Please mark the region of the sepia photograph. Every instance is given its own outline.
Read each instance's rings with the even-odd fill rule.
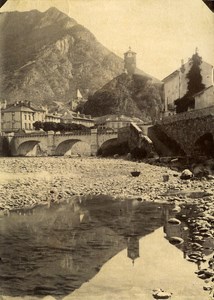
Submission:
[[[0,300],[151,300],[158,299],[181,300],[214,300],[214,0],[1,0],[0,5]]]

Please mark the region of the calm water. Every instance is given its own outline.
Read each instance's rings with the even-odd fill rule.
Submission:
[[[159,287],[169,289],[175,293],[174,299],[197,300],[207,299],[207,295],[203,290],[203,283],[193,272],[198,268],[195,264],[188,262],[185,257],[190,248],[188,243],[190,232],[184,219],[180,225],[171,225],[166,222],[169,218],[176,215],[172,212],[172,206],[154,203],[140,202],[136,200],[114,200],[109,197],[101,196],[97,197],[77,197],[68,203],[46,207],[38,207],[32,210],[17,211],[0,218],[0,295],[23,296],[29,295],[43,297],[50,294],[56,299],[100,299],[152,299],[151,290]],[[186,242],[176,247],[170,244],[167,239],[173,236],[181,236]],[[192,213],[193,207],[184,207],[180,215]],[[206,256],[212,253],[210,245],[208,240]],[[184,296],[176,299],[176,293]]]

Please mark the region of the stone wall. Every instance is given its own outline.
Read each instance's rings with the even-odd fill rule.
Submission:
[[[200,109],[189,111],[182,113],[165,117],[162,120],[158,121],[158,124],[162,125],[163,124],[168,124],[173,123],[179,121],[185,121],[191,119],[201,118],[202,117],[214,114],[214,105],[212,106]]]
[[[172,118],[168,117],[160,122],[161,129],[169,138],[174,140],[188,156],[193,156],[194,150],[196,143],[200,138],[206,134],[211,133],[214,139],[214,114],[211,113],[211,108],[209,109],[209,115],[203,115],[204,111],[200,110],[192,112],[177,115]],[[212,110],[214,110],[214,107],[212,107]]]

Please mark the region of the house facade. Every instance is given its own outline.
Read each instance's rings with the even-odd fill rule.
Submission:
[[[60,123],[62,118],[63,117],[59,114],[55,113],[51,114],[52,113],[46,113],[45,116],[45,122],[49,122]]]
[[[90,116],[92,115],[87,115],[78,113],[68,110],[66,111],[65,111],[61,118],[61,122],[64,123],[71,123],[80,125],[84,125],[85,127],[89,127],[89,128],[94,126],[94,119]]]
[[[194,95],[195,101],[195,109],[202,109],[208,107],[214,106],[214,86],[211,86]]]
[[[1,109],[1,130],[4,132],[15,132],[20,130],[31,131],[34,129],[33,124],[34,122],[39,121],[44,122],[45,118],[45,110],[33,107],[29,101],[18,101],[20,102],[16,102],[13,104],[8,106],[4,105]]]
[[[124,127],[127,127],[133,122],[139,125],[143,125],[143,121],[139,119],[134,117],[130,117],[123,115],[105,115],[107,116],[103,116],[96,118],[95,119],[95,125],[97,125],[98,129],[111,129],[115,131],[119,131],[117,130]]]
[[[174,101],[181,98],[187,93],[188,87],[188,80],[187,75],[189,72],[191,68],[193,63],[191,57],[185,64],[182,60],[181,67],[173,72],[162,80],[164,84],[164,116],[176,114]],[[214,84],[214,73],[213,66],[210,64],[203,61],[200,65],[200,71],[202,78],[202,82],[205,86],[205,90]]]

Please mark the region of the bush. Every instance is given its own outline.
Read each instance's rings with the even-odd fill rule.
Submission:
[[[67,132],[76,130],[80,131],[85,130],[83,131],[87,131],[91,130],[89,128],[84,126],[85,125],[70,123],[62,123],[48,122],[44,122],[36,121],[33,125],[36,131],[42,129],[47,132],[48,131],[52,131],[56,132],[58,131],[62,132],[69,131]]]

